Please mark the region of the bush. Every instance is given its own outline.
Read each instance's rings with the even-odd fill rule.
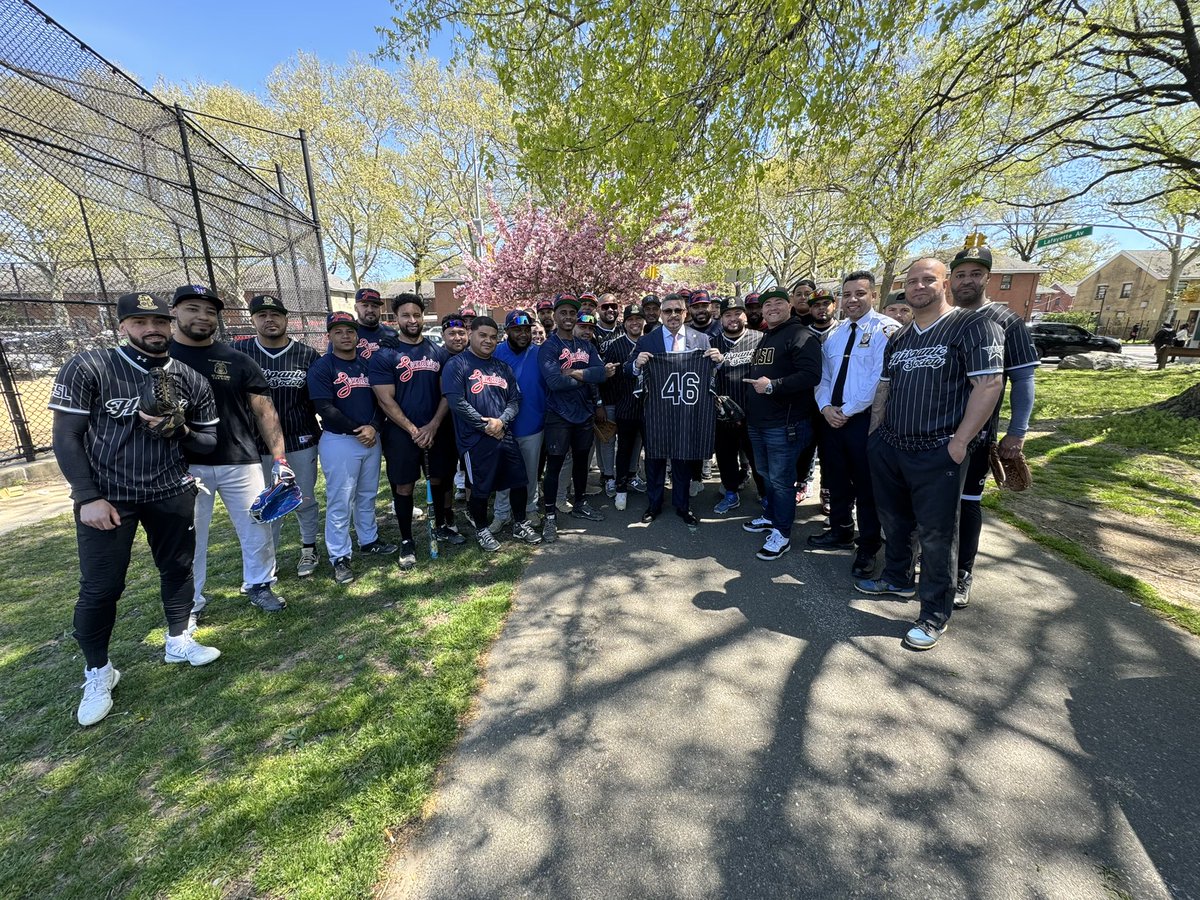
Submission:
[[[1073,324],[1091,330],[1095,327],[1095,318],[1093,314],[1089,312],[1061,312],[1057,313],[1048,313],[1043,315],[1040,320],[1044,322],[1055,322]]]

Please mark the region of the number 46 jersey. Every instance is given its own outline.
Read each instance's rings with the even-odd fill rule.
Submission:
[[[638,389],[644,398],[644,441],[647,458],[702,460],[711,457],[714,448],[716,416],[715,395],[715,364],[700,350],[687,352],[654,354],[641,371],[641,383]]]

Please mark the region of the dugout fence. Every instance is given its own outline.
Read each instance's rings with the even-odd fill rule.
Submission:
[[[0,400],[0,462],[33,457],[50,446],[51,415],[45,406],[53,376],[68,357],[80,350],[117,344],[116,297],[135,290],[168,295],[181,284],[211,285],[226,302],[225,339],[252,333],[246,308],[249,298],[262,292],[277,295],[294,314],[291,328],[300,336],[323,347],[324,316],[330,307],[325,264],[305,133],[279,136],[279,160],[241,160],[205,129],[201,117],[162,101],[26,0],[0,0]]]

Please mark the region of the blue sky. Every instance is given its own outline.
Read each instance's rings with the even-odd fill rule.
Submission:
[[[387,0],[350,0],[338,3],[316,3],[309,0],[208,0],[202,3],[156,2],[144,0],[35,0],[44,11],[100,54],[129,71],[150,88],[159,76],[173,82],[204,80],[213,83],[229,83],[247,90],[260,91],[266,78],[277,65],[303,49],[332,62],[344,61],[353,51],[366,56],[378,49],[380,43],[374,27],[388,24],[395,9]],[[432,48],[436,56],[448,59],[448,44],[443,40]]]

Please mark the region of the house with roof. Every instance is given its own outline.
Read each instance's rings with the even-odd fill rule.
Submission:
[[[1097,320],[1097,328],[1114,334],[1127,331],[1135,324],[1142,324],[1142,333],[1151,332],[1164,321],[1194,322],[1200,313],[1200,302],[1176,301],[1172,316],[1172,305],[1169,301],[1171,257],[1167,250],[1122,250],[1093,270],[1079,283],[1074,310],[1092,312]],[[1185,266],[1181,276],[1181,295],[1192,284],[1200,282],[1200,255]]]
[[[1039,279],[1049,270],[1039,265],[993,251],[993,261],[987,294],[989,301],[1007,304],[1010,309],[1028,321],[1031,317],[1037,303]],[[906,261],[901,269],[896,273],[891,290],[896,291],[903,290],[905,276],[909,267],[916,261],[915,257]]]
[[[1075,298],[1079,287],[1078,283],[1063,283],[1056,280],[1048,287],[1040,289],[1034,303],[1031,319],[1037,319],[1048,313],[1068,312],[1073,309]]]

